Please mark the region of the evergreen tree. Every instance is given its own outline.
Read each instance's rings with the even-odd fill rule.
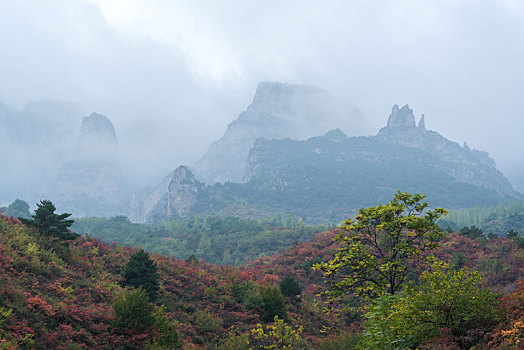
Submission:
[[[44,236],[49,237],[54,237],[65,240],[76,239],[79,235],[69,230],[69,227],[75,222],[72,220],[67,220],[67,218],[72,215],[68,213],[58,214],[55,213],[56,208],[52,202],[48,200],[43,200],[38,204],[37,202],[37,208],[31,219],[20,218],[21,223],[36,229]]]
[[[157,268],[154,262],[143,249],[141,249],[132,255],[129,261],[122,271],[122,274],[125,280],[125,285],[137,288],[142,287],[147,293],[150,298],[153,302],[156,298],[159,287]]]
[[[262,310],[262,321],[269,322],[274,319],[275,316],[279,316],[281,318],[287,318],[287,313],[286,308],[285,299],[282,293],[279,288],[269,286],[267,287],[260,287],[260,298]]]
[[[283,295],[287,297],[293,297],[301,294],[302,293],[302,289],[299,282],[291,275],[286,275],[282,280],[280,283],[280,289]]]

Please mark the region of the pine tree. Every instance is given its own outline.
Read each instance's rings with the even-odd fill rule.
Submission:
[[[154,262],[143,249],[141,249],[132,255],[129,261],[122,271],[122,274],[125,280],[125,285],[137,288],[141,287],[148,293],[150,300],[155,301],[159,287],[157,268]]]
[[[69,230],[69,227],[75,222],[72,220],[67,220],[67,218],[72,215],[68,213],[58,214],[55,213],[56,208],[52,202],[48,200],[41,200],[39,205],[37,202],[37,208],[31,219],[20,218],[21,223],[36,229],[44,236],[49,237],[54,237],[65,240],[76,239],[79,235]]]

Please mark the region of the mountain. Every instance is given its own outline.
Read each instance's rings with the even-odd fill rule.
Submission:
[[[123,191],[122,172],[118,162],[118,143],[114,128],[110,120],[105,116],[93,112],[90,116],[83,118],[78,144],[70,160],[61,166],[56,183],[56,200],[61,209],[72,212],[76,216],[109,216],[121,213]]]
[[[25,198],[33,203],[38,200],[44,198],[50,194],[57,169],[71,154],[70,150],[74,148],[78,133],[78,126],[81,120],[82,112],[81,108],[70,102],[43,100],[30,103],[20,111],[0,103],[0,149],[3,159],[0,163],[0,171],[2,178],[0,185],[0,202],[9,202],[19,197]]]
[[[353,107],[341,114],[337,109],[335,102],[329,94],[319,88],[311,86],[286,84],[275,82],[260,82],[252,102],[234,121],[229,124],[223,137],[211,144],[207,152],[195,163],[194,168],[197,178],[206,183],[212,184],[216,182],[223,183],[227,181],[241,182],[243,177],[248,153],[255,140],[261,137],[269,139],[289,138],[296,139],[305,139],[340,125],[349,126],[353,132],[360,132],[359,126],[364,124],[360,119],[359,112]]]
[[[277,140],[257,139],[250,150],[242,183],[228,182],[224,184],[204,185],[186,168],[180,168],[172,174],[172,179],[149,217],[150,221],[162,221],[167,219],[197,215],[244,216],[263,217],[269,215],[290,214],[302,217],[307,222],[337,222],[353,214],[359,209],[390,198],[398,190],[428,194],[431,205],[449,208],[461,208],[492,205],[511,198],[521,198],[521,194],[513,190],[507,179],[496,168],[493,159],[486,153],[452,142],[434,131],[426,130],[424,116],[417,125],[413,112],[407,105],[401,108],[395,105],[388,119],[387,125],[374,136],[364,137],[348,137],[339,129],[332,130],[324,135],[302,140],[281,139]]]

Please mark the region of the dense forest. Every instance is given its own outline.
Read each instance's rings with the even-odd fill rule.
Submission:
[[[134,349],[195,348],[218,349],[470,349],[517,349],[522,345],[524,313],[524,250],[517,234],[505,237],[487,236],[480,229],[470,228],[448,233],[433,224],[444,211],[428,211],[417,199],[405,195],[386,204],[364,209],[353,219],[347,219],[340,228],[315,234],[310,242],[298,240],[282,252],[264,256],[238,267],[213,265],[195,258],[179,259],[72,234],[63,228],[71,224],[65,215],[48,210],[44,213],[36,211],[32,218],[21,220],[0,216],[0,267],[3,272],[0,284],[0,345],[8,349],[102,349],[111,348]],[[194,219],[195,229],[236,231],[232,227],[258,227],[258,233],[272,227],[269,220],[248,222],[232,218],[214,221],[209,219]],[[374,247],[364,236],[374,232],[397,237],[398,244],[387,243],[379,237],[378,246],[391,251],[398,249],[407,258],[390,261],[369,259]],[[398,291],[393,292],[375,270],[403,274]],[[374,287],[356,279],[359,271],[378,278]],[[63,224],[49,230],[44,219],[50,217]],[[406,209],[410,205],[419,211],[418,215],[408,215]],[[288,227],[300,228],[301,224],[289,218]],[[362,264],[344,265],[358,256]],[[51,204],[44,201],[39,205],[49,210]],[[113,218],[115,222],[121,221],[132,226],[123,218]],[[383,218],[381,227],[375,226],[379,217]],[[188,221],[170,225],[190,225]]]
[[[438,222],[440,226],[454,230],[460,229],[464,227],[474,226],[481,229],[486,232],[502,236],[511,230],[518,232],[520,235],[524,235],[524,202],[520,200],[510,200],[510,201],[486,208],[479,206],[473,208],[461,209],[452,211]]]
[[[311,240],[314,234],[329,229],[328,225],[305,225],[301,219],[290,216],[284,217],[279,216],[268,219],[255,219],[232,217],[196,217],[189,219],[181,219],[155,224],[139,224],[131,223],[124,215],[111,218],[78,218],[72,227],[75,232],[89,235],[107,242],[115,242],[128,246],[138,246],[149,251],[184,259],[194,256],[200,260],[205,260],[216,265],[239,265],[259,257],[276,253],[291,245]]]

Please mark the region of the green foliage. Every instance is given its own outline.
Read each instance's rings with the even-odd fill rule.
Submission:
[[[227,265],[240,265],[249,260],[279,252],[294,243],[310,240],[314,234],[324,231],[329,227],[322,225],[305,225],[294,217],[277,217],[265,219],[256,219],[232,217],[198,217],[174,220],[162,223],[150,224],[137,224],[129,222],[126,217],[100,218],[79,218],[75,220],[74,230],[103,240],[107,242],[115,242],[125,245],[143,247],[145,250],[175,257],[179,259],[189,259],[192,255],[198,260],[205,260],[214,264]]]
[[[464,268],[456,271],[448,264],[430,256],[428,259],[429,269],[421,273],[418,284],[410,284],[404,294],[394,295],[384,295],[376,299],[369,308],[365,316],[367,320],[360,344],[364,348],[379,348],[388,349],[387,344],[391,344],[389,349],[406,348],[415,348],[427,339],[440,336],[443,329],[449,329],[454,341],[462,348],[469,348],[479,342],[483,337],[500,319],[500,314],[497,308],[498,303],[496,295],[480,283],[481,279],[478,272]]]
[[[322,340],[318,345],[317,350],[353,350],[355,349],[360,338],[359,334],[351,333],[342,333],[340,334],[336,334]]]
[[[31,215],[29,210],[30,208],[28,203],[22,200],[18,199],[17,199],[7,207],[5,213],[3,214],[9,217],[20,218],[24,218],[28,219],[32,216]]]
[[[280,289],[281,288],[270,286],[260,286],[256,294],[249,295],[245,302],[246,308],[251,309],[258,309],[264,322],[269,322],[274,319],[275,315],[281,318],[285,318],[287,314],[285,299]]]
[[[169,321],[166,314],[166,307],[163,305],[153,312],[154,324],[156,330],[158,335],[149,348],[154,349],[177,349],[182,347],[180,336],[175,328],[177,328],[175,323]]]
[[[67,213],[59,214],[55,213],[56,208],[52,202],[48,200],[43,200],[38,204],[37,202],[37,208],[31,219],[20,218],[21,222],[26,225],[37,229],[43,236],[54,237],[64,240],[69,240],[76,239],[79,235],[69,230],[69,227],[75,222],[72,220],[67,220],[67,218],[72,215]]]
[[[227,287],[229,292],[234,299],[238,302],[243,303],[247,298],[253,294],[254,284],[251,280],[247,279],[241,279],[239,271],[234,271],[228,276]]]
[[[406,280],[408,274],[416,269],[423,253],[437,248],[439,240],[444,236],[444,232],[435,224],[436,220],[447,211],[440,208],[428,210],[428,204],[421,201],[426,197],[421,194],[415,194],[403,193],[399,191],[389,203],[361,209],[355,219],[347,219],[341,226],[342,232],[335,237],[336,241],[342,244],[332,261],[315,264],[314,268],[323,271],[325,279],[330,285],[331,289],[325,293],[331,301],[350,295],[358,298],[375,297],[384,293],[394,294],[398,292]]]
[[[129,291],[126,291],[117,297],[116,301],[112,304],[115,318],[115,326],[123,330],[128,330],[142,332],[155,324],[155,318],[153,312],[153,306],[149,301],[148,294],[141,288]]]
[[[485,208],[478,206],[474,208],[455,210],[451,212],[439,221],[439,226],[444,227],[449,226],[455,230],[465,227],[474,226],[481,228],[486,232],[492,232],[500,236],[504,235],[509,230],[514,230],[524,235],[524,202],[520,200],[512,200],[505,203],[501,203],[496,206]]]
[[[158,275],[157,268],[154,262],[145,251],[142,249],[133,254],[122,271],[122,275],[124,278],[125,285],[137,288],[141,287],[146,291],[150,299],[154,301],[156,299],[159,288]]]
[[[291,275],[286,275],[282,280],[280,283],[280,289],[283,295],[287,297],[294,297],[300,295],[302,292],[302,288],[299,282]]]
[[[206,311],[200,310],[196,312],[195,318],[195,322],[201,332],[215,332],[219,330],[223,323],[222,319],[215,315]]]
[[[486,240],[486,236],[482,230],[475,226],[470,226],[472,227],[465,227],[461,229],[458,233],[467,237],[471,239],[475,239],[479,240],[484,241]]]
[[[258,324],[255,328],[250,330],[250,349],[276,349],[280,350],[305,349],[305,345],[301,335],[303,330],[302,326],[293,327],[286,324],[282,319],[277,316],[274,316],[274,323],[264,326]]]
[[[392,318],[393,309],[400,299],[399,294],[384,294],[375,298],[367,308],[365,316],[366,321],[365,326],[358,344],[358,349],[381,349],[385,350],[406,349],[409,345],[409,339],[400,335],[397,330],[401,324],[397,319]]]

